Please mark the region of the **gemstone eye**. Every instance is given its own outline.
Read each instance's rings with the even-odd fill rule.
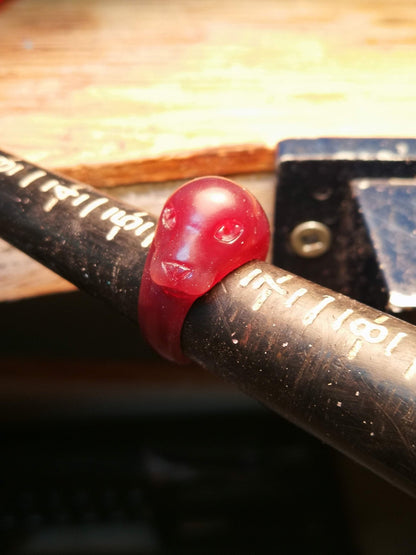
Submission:
[[[215,239],[220,242],[226,244],[231,244],[238,240],[241,236],[244,230],[243,224],[234,219],[229,219],[222,223],[217,229],[214,235]]]
[[[177,218],[175,209],[171,207],[166,207],[163,211],[161,216],[162,224],[165,228],[169,230],[173,230],[175,227],[177,222]]]

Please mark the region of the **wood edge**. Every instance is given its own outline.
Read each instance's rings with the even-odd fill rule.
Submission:
[[[16,286],[7,287],[6,293],[2,292],[0,296],[0,305],[5,302],[14,302],[23,301],[30,298],[53,295],[54,294],[66,293],[77,290],[76,286],[57,275],[56,276],[53,281],[40,282],[34,285],[30,284],[28,286],[16,284]]]
[[[97,164],[90,164],[71,166],[61,166],[54,169],[69,177],[99,187],[110,187],[142,183],[155,183],[197,177],[205,175],[227,175],[247,173],[269,172],[274,170],[276,149],[263,145],[249,145],[226,146],[222,147],[168,154],[158,157]]]
[[[2,365],[0,377],[0,384],[6,380],[12,383],[15,378],[17,383],[26,380],[38,382],[42,378],[50,383],[56,382],[69,384],[71,382],[82,384],[93,385],[97,382],[111,386],[114,382],[137,383],[150,386],[170,384],[174,385],[179,383],[187,385],[203,384],[220,385],[222,389],[233,389],[233,387],[224,386],[215,375],[207,372],[197,372],[198,366],[194,363],[187,365],[176,365],[155,355],[148,358],[125,360],[98,359],[81,357],[70,360],[56,356],[52,357],[16,355],[1,358]],[[151,373],[143,370],[147,367],[152,368]]]

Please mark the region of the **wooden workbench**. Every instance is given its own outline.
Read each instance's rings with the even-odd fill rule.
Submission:
[[[124,0],[5,0],[0,12],[0,125],[2,147],[50,167],[70,168],[95,184],[106,185],[178,177],[178,171],[167,160],[168,156],[202,149],[251,144],[273,147],[279,139],[296,136],[336,135],[381,136],[413,136],[416,111],[416,5],[413,1],[361,0],[339,3],[328,0],[273,1],[223,0],[170,0],[136,2]],[[264,156],[261,162],[247,166],[247,170],[271,168],[271,159]],[[149,159],[161,160],[159,166],[166,166],[166,173],[155,173],[158,164],[149,167]],[[237,171],[246,168],[244,159],[239,157]],[[129,169],[111,171],[120,162]],[[227,160],[222,161],[227,171],[234,171]],[[86,173],[75,169],[87,165]]]
[[[275,143],[284,138],[299,136],[413,136],[416,111],[416,4],[410,0],[391,3],[386,0],[354,0],[343,4],[327,0],[257,0],[170,0],[136,2],[125,0],[6,0],[0,4],[0,147],[99,187],[157,183],[209,173],[232,175],[273,171]],[[66,284],[1,244],[0,300],[66,289]]]

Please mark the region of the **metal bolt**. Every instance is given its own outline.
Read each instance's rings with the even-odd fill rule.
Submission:
[[[331,231],[325,224],[315,221],[306,221],[296,226],[291,233],[290,238],[290,243],[295,253],[299,256],[306,258],[313,258],[318,257],[324,254],[329,250],[331,242]]]

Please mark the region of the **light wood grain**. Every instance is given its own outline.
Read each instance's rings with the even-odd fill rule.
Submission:
[[[338,2],[330,0],[186,0],[135,1],[121,0],[13,0],[2,5],[0,16],[0,123],[2,147],[51,167],[104,166],[160,157],[171,153],[251,143],[273,147],[278,140],[288,137],[325,135],[394,136],[413,136],[416,92],[416,4],[410,0],[389,1],[385,0]],[[128,176],[130,182],[141,181],[136,169]],[[125,184],[127,175],[120,173]]]

